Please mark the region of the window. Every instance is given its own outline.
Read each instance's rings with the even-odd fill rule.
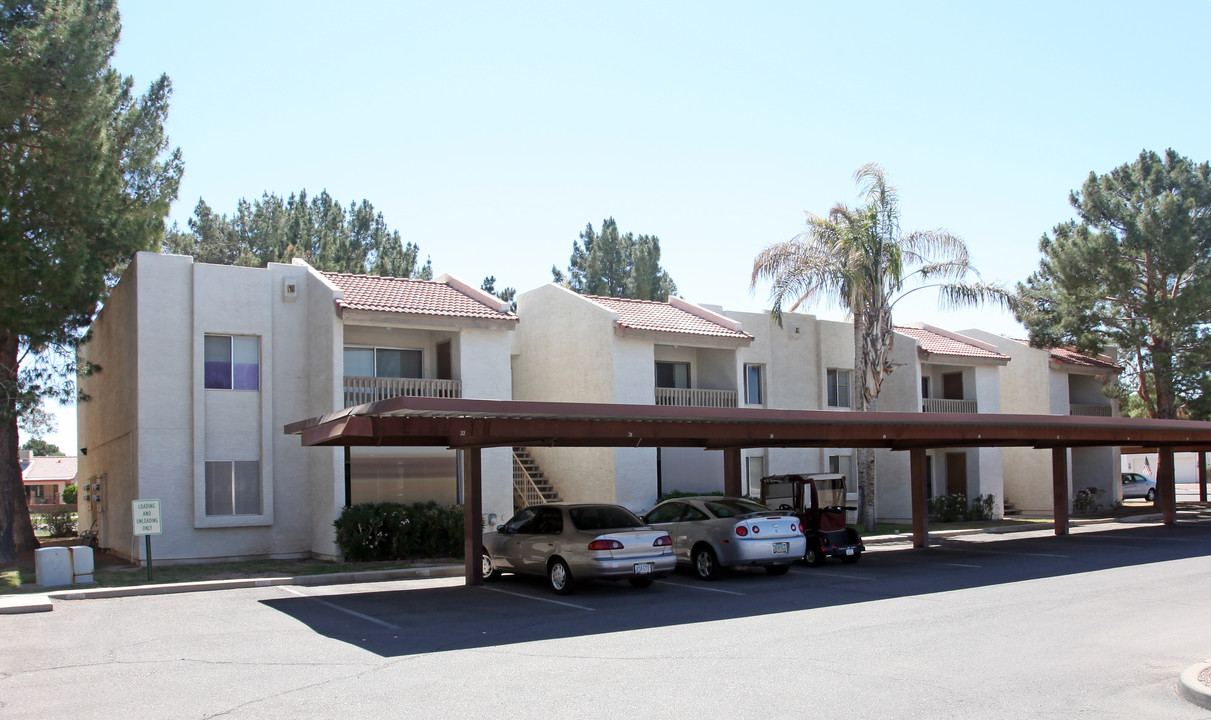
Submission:
[[[853,461],[852,456],[846,455],[829,455],[829,472],[843,475],[856,487],[853,483],[855,476],[853,473]]]
[[[691,385],[690,380],[690,364],[686,362],[656,362],[656,387],[663,388],[689,389]]]
[[[259,390],[259,338],[221,335],[207,335],[204,339],[204,365],[205,389]]]
[[[761,481],[765,474],[764,470],[765,466],[765,459],[763,455],[753,455],[745,458],[746,462],[746,470],[749,490],[748,494],[755,499],[761,497]]]
[[[851,387],[852,370],[844,369],[827,369],[827,407],[851,407],[850,387]]]
[[[745,364],[745,403],[751,405],[759,405],[763,403],[762,379],[762,366],[754,364]]]
[[[253,461],[206,461],[205,466],[205,508],[207,516],[248,515],[262,515],[261,474],[260,460]]]
[[[344,352],[344,372],[345,376],[396,378],[422,378],[422,354],[420,350],[407,349],[345,347]]]

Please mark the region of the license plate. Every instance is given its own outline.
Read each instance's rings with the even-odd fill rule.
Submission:
[[[654,564],[649,562],[647,563],[638,563],[634,564],[634,572],[640,575],[653,573]]]
[[[789,542],[774,542],[773,545],[773,554],[787,554],[789,550]]]
[[[847,547],[845,555],[850,556],[854,555],[854,549],[852,548],[848,548]]]

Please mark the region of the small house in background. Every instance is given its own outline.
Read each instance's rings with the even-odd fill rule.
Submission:
[[[77,465],[77,457],[51,456],[34,456],[28,451],[20,451],[20,465],[28,506],[62,504],[63,489],[76,483]]]

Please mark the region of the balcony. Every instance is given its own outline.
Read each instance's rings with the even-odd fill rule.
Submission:
[[[461,398],[461,382],[455,380],[345,376],[343,385],[344,395],[344,406],[349,407],[396,397],[416,397]]]
[[[662,406],[720,408],[737,408],[738,392],[733,390],[715,390],[672,388],[655,388],[655,405]]]
[[[1078,404],[1070,404],[1070,415],[1075,416],[1112,417],[1112,407],[1109,405],[1100,405]]]
[[[926,413],[978,413],[978,406],[976,400],[955,400],[931,398],[924,398],[922,411]]]

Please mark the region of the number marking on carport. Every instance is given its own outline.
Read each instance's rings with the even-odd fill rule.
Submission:
[[[393,630],[402,630],[402,628],[393,624],[378,619],[368,615],[344,608],[331,602],[304,593],[287,586],[280,586],[282,590],[300,597],[304,597],[327,607]]]
[[[575,604],[521,593],[514,592],[492,587],[485,587],[484,589],[508,595],[532,600],[545,602],[582,610],[593,611],[596,609],[589,607]]]
[[[664,580],[660,580],[659,583],[669,585],[690,589],[742,596],[746,595],[746,593],[721,589],[713,587],[707,587],[700,585]]]

